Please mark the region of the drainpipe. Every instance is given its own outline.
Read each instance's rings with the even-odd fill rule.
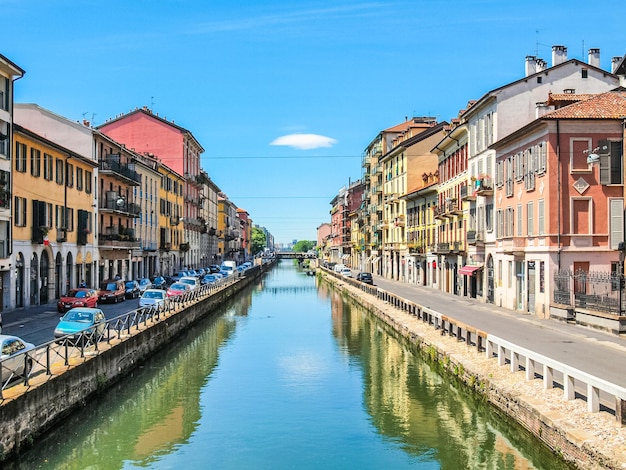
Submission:
[[[558,119],[556,122],[556,134],[557,140],[556,145],[557,163],[558,161],[557,170],[557,189],[558,187],[557,196],[557,204],[558,208],[557,213],[557,226],[558,230],[557,237],[557,268],[560,272],[561,268],[561,161],[560,138],[560,122]]]

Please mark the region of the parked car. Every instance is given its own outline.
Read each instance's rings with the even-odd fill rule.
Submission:
[[[333,268],[334,271],[340,273],[345,269],[348,268],[343,264],[335,264]]]
[[[166,297],[166,291],[159,289],[146,289],[143,293],[139,300],[139,307],[151,307],[155,305],[163,305],[165,301]]]
[[[209,266],[210,273],[219,273],[220,271],[220,266],[218,265],[213,265]]]
[[[202,278],[201,283],[203,285],[210,284],[214,283],[218,281],[218,277],[214,274],[207,274]]]
[[[77,340],[85,335],[95,334],[99,336],[103,334],[106,327],[105,316],[102,310],[98,308],[77,307],[70,310],[61,318],[54,331],[54,335],[56,339],[67,337],[72,340]]]
[[[191,290],[191,286],[188,284],[177,282],[176,282],[169,286],[166,292],[167,297],[172,297],[176,296],[181,295],[190,290]]]
[[[180,283],[188,284],[191,288],[191,289],[195,289],[200,286],[200,282],[199,282],[198,278],[190,276],[185,276],[180,279],[179,282]]]
[[[373,285],[373,279],[371,273],[365,272],[360,272],[362,273],[357,274],[356,280],[368,284]]]
[[[349,268],[343,268],[340,273],[343,277],[351,278],[354,276]]]
[[[143,278],[138,281],[140,291],[142,294],[148,289],[152,288],[152,282],[147,278]]]
[[[156,276],[152,281],[152,288],[165,290],[167,287],[167,280],[162,276]]]
[[[59,313],[64,313],[74,307],[84,307],[97,308],[98,304],[98,293],[95,289],[87,288],[76,288],[70,290],[68,293],[60,298],[57,303],[57,309]]]
[[[125,282],[125,298],[129,299],[133,299],[137,298],[141,296],[141,290],[137,281],[133,280]]]
[[[0,335],[2,332],[2,315],[0,311]]]
[[[31,371],[33,362],[31,358],[23,356],[35,348],[34,344],[25,341],[18,337],[9,335],[0,335],[0,359],[2,362],[3,375],[5,379],[8,374],[12,373],[19,377],[28,375]]]
[[[110,280],[102,281],[98,295],[98,300],[101,302],[107,302],[116,303],[121,300],[121,301],[125,300],[126,289],[124,281],[117,279]]]

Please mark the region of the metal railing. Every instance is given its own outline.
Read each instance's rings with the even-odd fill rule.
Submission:
[[[223,278],[212,284],[206,284],[177,296],[166,298],[162,304],[146,307],[141,307],[106,321],[98,325],[86,328],[77,335],[70,335],[58,338],[21,353],[18,353],[0,361],[0,406],[8,399],[24,394],[37,384],[49,381],[77,364],[97,355],[101,352],[103,342],[109,345],[118,343],[142,330],[167,318],[194,304],[203,300],[237,282],[239,276],[235,275]]]

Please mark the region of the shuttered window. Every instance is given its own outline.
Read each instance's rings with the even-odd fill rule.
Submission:
[[[618,249],[618,244],[624,241],[624,201],[622,198],[610,199],[610,243],[611,249],[616,250]]]
[[[604,185],[615,184],[622,184],[622,141],[616,141],[600,140],[598,147],[598,153],[600,157],[600,183]]]

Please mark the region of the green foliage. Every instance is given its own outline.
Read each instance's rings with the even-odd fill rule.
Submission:
[[[296,253],[303,253],[307,252],[317,245],[315,241],[300,240],[293,246],[292,251]]]
[[[266,236],[264,231],[256,227],[253,227],[251,235],[252,241],[252,253],[256,254],[264,250],[266,246]]]

